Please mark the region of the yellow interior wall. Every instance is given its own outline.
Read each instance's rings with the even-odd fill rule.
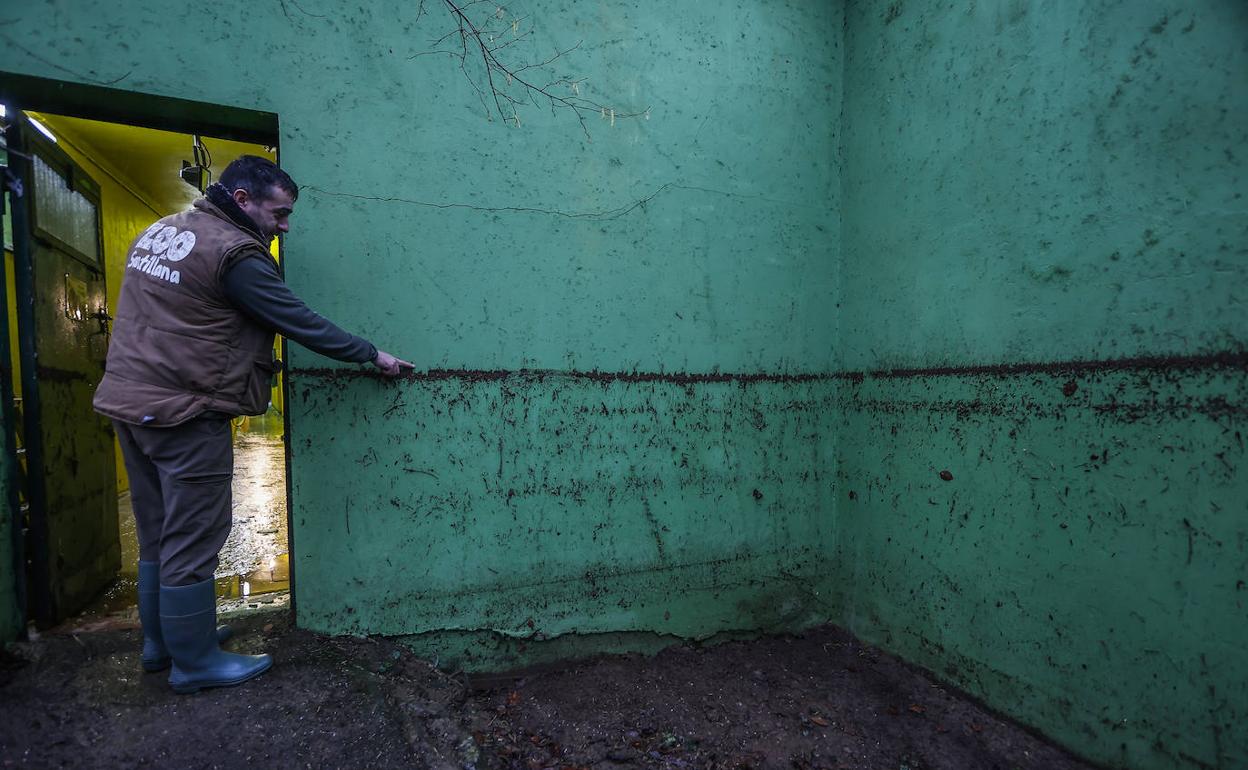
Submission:
[[[272,390],[271,401],[273,408],[279,413],[284,413],[283,388],[283,380],[284,374],[279,372],[274,382],[274,386]],[[270,249],[271,253],[276,261],[280,262],[279,240],[274,239],[271,244]],[[282,339],[280,335],[275,338],[274,349],[275,356],[280,359],[282,355],[281,347]]]
[[[12,388],[15,397],[21,397],[21,381],[18,375],[20,371],[20,352],[18,348],[18,338],[16,304],[14,283],[15,279],[15,269],[14,256],[11,250],[5,249],[4,253],[5,263],[5,274],[7,295],[6,304],[8,315],[11,371],[13,375]]]
[[[6,295],[5,300],[7,310],[10,358],[11,386],[15,399],[22,397],[22,385],[20,377],[20,352],[18,346],[17,311],[15,287],[15,265],[13,251],[7,247],[13,239],[11,214],[12,200],[6,192],[4,219],[4,241],[3,245]],[[18,435],[21,435],[22,428],[20,418],[17,427]]]
[[[15,296],[15,265],[13,251],[4,248],[4,263],[9,339],[10,361],[12,376],[11,384],[15,400],[22,396],[22,385],[20,377],[20,352],[18,348],[17,311]],[[16,427],[19,448],[25,445],[21,438],[24,433],[24,427],[19,416]],[[26,471],[25,461],[21,460],[18,464],[19,472],[24,475]],[[11,227],[10,221],[5,221],[5,228]],[[24,492],[18,492],[24,496]]]

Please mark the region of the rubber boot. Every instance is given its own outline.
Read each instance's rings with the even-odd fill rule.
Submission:
[[[176,693],[193,693],[203,688],[237,685],[268,670],[272,664],[272,657],[266,654],[255,656],[230,653],[219,649],[216,633],[216,599],[213,580],[207,580],[193,585],[172,587],[161,585],[160,590],[160,623],[165,644],[173,660],[169,682]]]
[[[141,661],[143,669],[148,672],[162,671],[170,666],[171,660],[163,640],[160,623],[160,603],[159,562],[139,560],[138,565],[138,611],[144,635]],[[218,643],[222,643],[233,636],[230,626],[222,625],[217,628]]]

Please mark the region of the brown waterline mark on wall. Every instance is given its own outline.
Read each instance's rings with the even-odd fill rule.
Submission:
[[[519,379],[541,381],[548,379],[573,379],[604,383],[620,382],[635,383],[657,382],[684,385],[711,383],[738,383],[745,384],[768,382],[788,384],[839,379],[839,375],[824,373],[687,373],[582,371],[545,369],[489,370],[457,369],[433,369],[425,371],[411,371],[390,379],[375,369],[317,368],[289,370],[293,378],[306,376],[331,380],[356,379],[368,379],[406,381],[436,381],[457,380],[469,382],[488,382]]]
[[[1034,374],[1058,376],[1086,373],[1145,371],[1241,370],[1248,373],[1248,351],[1225,351],[1215,353],[1179,356],[1141,356],[1113,359],[885,369],[862,371],[815,373],[740,373],[626,372],[586,371],[524,368],[515,370],[437,369],[407,372],[395,378],[388,378],[373,368],[298,368],[287,372],[294,378],[306,377],[333,380],[367,379],[427,382],[455,380],[469,382],[488,382],[518,379],[541,381],[547,379],[568,379],[607,383],[666,383],[680,385],[726,383],[750,384],[761,383],[792,384],[840,380],[859,382],[867,378],[881,379],[973,376],[992,376],[1003,377]]]
[[[865,376],[879,379],[955,376],[1009,376],[1035,374],[1058,375],[1137,371],[1175,371],[1248,369],[1248,350],[1189,355],[1139,356],[1097,360],[1075,360],[1056,362],[1029,362],[1009,364],[974,365],[935,367],[883,369],[840,375],[861,380]]]

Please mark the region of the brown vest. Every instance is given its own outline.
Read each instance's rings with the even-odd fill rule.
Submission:
[[[94,408],[103,415],[129,423],[157,427],[178,425],[208,410],[232,414],[262,414],[267,408],[275,365],[272,353],[274,334],[235,308],[224,295],[221,277],[236,260],[257,255],[272,260],[259,235],[232,222],[215,206],[202,197],[187,211],[159,220],[138,237],[129,249],[104,376],[94,398]]]

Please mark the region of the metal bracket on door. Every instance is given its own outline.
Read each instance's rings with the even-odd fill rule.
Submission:
[[[21,180],[7,165],[4,169],[3,176],[0,180],[0,185],[2,185],[4,190],[11,192],[16,197],[23,197],[24,192],[24,188]],[[8,150],[8,152],[25,157],[30,157],[23,154]]]

